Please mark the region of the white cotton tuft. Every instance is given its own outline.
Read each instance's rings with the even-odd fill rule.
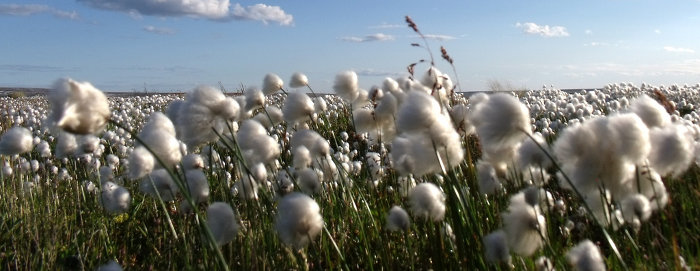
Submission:
[[[599,249],[594,243],[589,240],[584,240],[569,250],[566,254],[566,258],[568,262],[573,268],[574,270],[581,271],[605,271],[606,269],[603,257],[602,257]]]
[[[279,145],[275,139],[268,135],[266,130],[259,122],[252,120],[245,120],[242,123],[237,134],[238,140],[238,144],[242,151],[247,162],[251,165],[257,163],[269,164],[271,163],[280,156],[281,152]]]
[[[155,164],[155,159],[151,154],[144,146],[139,146],[134,148],[128,158],[128,175],[129,179],[139,179],[145,176],[151,172],[154,168]]]
[[[286,99],[282,108],[284,119],[288,124],[293,124],[310,119],[311,116],[315,111],[314,103],[310,97],[304,93],[298,92],[292,92],[294,93],[289,93]]]
[[[295,133],[292,136],[290,143],[291,149],[293,150],[299,146],[305,146],[310,152],[312,156],[317,158],[322,157],[330,153],[330,147],[328,141],[315,131],[306,129],[295,131]]]
[[[139,138],[143,141],[143,144],[147,146],[152,150],[154,155],[158,157],[165,165],[157,165],[171,168],[178,164],[182,158],[182,154],[180,150],[180,144],[175,136],[174,127],[171,121],[163,114],[159,112],[153,112],[148,121],[142,130],[139,134]]]
[[[662,128],[654,128],[650,130],[651,150],[649,157],[649,163],[652,168],[661,175],[665,176],[669,175],[678,176],[684,172],[689,167],[693,160],[694,154],[694,146],[692,138],[687,128],[679,123]]]
[[[219,246],[225,245],[235,239],[239,228],[233,209],[228,203],[220,202],[213,202],[207,209],[207,225],[210,229],[214,238]]]
[[[74,154],[77,151],[78,147],[76,136],[70,133],[61,131],[58,136],[58,141],[56,147],[56,158],[64,158]]]
[[[313,162],[311,154],[307,147],[303,146],[305,145],[300,145],[293,149],[293,164],[296,169],[300,169],[309,167],[312,163]]]
[[[195,204],[205,202],[209,199],[210,190],[207,178],[203,171],[199,169],[195,169],[186,171],[185,176],[187,180],[187,185],[189,189],[189,192]]]
[[[614,132],[614,137],[608,137],[607,140],[616,141],[614,152],[616,156],[629,162],[635,164],[643,163],[646,159],[651,149],[649,134],[649,130],[642,120],[636,114],[622,114],[608,117],[608,124]]]
[[[625,222],[630,223],[634,223],[636,219],[638,223],[648,220],[650,218],[652,210],[649,200],[644,195],[640,194],[631,195],[622,200],[621,205],[621,209]]]
[[[68,132],[76,134],[93,134],[102,130],[110,117],[111,113],[108,100],[104,93],[96,88],[88,82],[78,82],[68,78],[56,80],[51,93],[47,96],[52,108],[51,114],[48,119],[58,127]]]
[[[21,154],[27,152],[31,151],[33,147],[33,138],[31,132],[26,128],[17,126],[10,129],[5,132],[0,139],[0,154],[9,155]]]
[[[265,102],[265,97],[262,91],[258,89],[254,88],[245,91],[244,96],[245,94],[245,106],[244,106],[246,111],[251,111],[263,107]]]
[[[543,136],[538,132],[533,134],[532,133],[532,138],[526,138],[517,150],[517,159],[518,165],[521,169],[525,169],[531,166],[536,166],[542,168],[549,168],[552,164],[552,162],[545,151],[551,153],[548,145]]]
[[[662,105],[655,100],[646,95],[642,95],[632,101],[630,105],[630,111],[638,115],[649,128],[658,127],[662,127],[666,126],[671,123],[671,117]]]
[[[277,75],[272,73],[268,73],[264,78],[263,83],[263,88],[262,90],[265,95],[273,94],[278,91],[282,89],[284,85],[283,80]]]
[[[436,100],[428,94],[421,92],[409,92],[398,112],[397,129],[400,132],[413,132],[426,130],[433,124],[440,114],[441,110],[440,106]]]
[[[459,104],[454,106],[450,109],[450,116],[457,131],[464,135],[468,135],[473,134],[475,130],[469,119],[469,110],[467,106],[463,104]]]
[[[511,258],[505,232],[502,230],[497,230],[485,236],[483,240],[485,250],[485,254],[486,260],[492,263],[497,263],[502,262],[508,264],[511,262]]]
[[[275,226],[280,238],[284,243],[297,249],[303,248],[321,232],[324,223],[320,213],[320,207],[315,201],[305,194],[293,192],[280,199],[278,206],[276,224]]]
[[[166,169],[157,169],[150,173],[148,177],[141,179],[139,186],[140,191],[153,197],[157,197],[156,191],[159,194],[163,201],[173,201],[178,193],[179,189],[177,185],[169,174]]]
[[[110,260],[107,264],[101,265],[98,269],[97,267],[97,271],[121,271],[123,270],[121,266],[114,260]]]
[[[336,94],[347,102],[351,102],[355,101],[358,96],[358,79],[357,74],[353,71],[344,71],[336,75],[334,84],[333,88]]]
[[[102,184],[102,188],[101,201],[102,205],[107,212],[111,214],[117,214],[126,212],[128,210],[131,200],[130,194],[127,189],[116,184],[111,182],[107,182]]]
[[[240,106],[234,98],[230,97],[226,97],[225,99],[214,105],[210,108],[213,114],[218,116],[227,121],[234,121],[238,120],[239,115],[240,111]]]
[[[409,196],[411,209],[414,216],[418,218],[429,219],[437,222],[444,220],[445,208],[445,197],[442,191],[435,185],[431,183],[422,183],[414,187]]]
[[[387,215],[386,222],[386,226],[389,231],[400,231],[398,230],[407,231],[410,227],[411,223],[410,218],[408,214],[404,209],[399,206],[393,206],[390,210]]]
[[[298,88],[306,86],[308,86],[308,80],[307,76],[302,73],[298,72],[295,72],[292,76],[290,81],[289,83],[290,87],[294,88]]]
[[[546,234],[546,228],[545,219],[538,206],[532,206],[526,203],[525,199],[522,194],[519,195],[523,198],[516,198],[517,195],[512,197],[507,211],[502,214],[504,229],[510,250],[519,255],[527,257],[533,254],[544,245]]]
[[[496,174],[496,171],[493,166],[489,163],[482,160],[477,163],[477,179],[479,183],[479,192],[483,194],[490,195],[496,194],[502,187],[502,185],[499,179]]]
[[[321,184],[319,180],[319,176],[315,170],[310,168],[303,168],[295,171],[296,179],[298,185],[302,192],[308,195],[312,195],[318,193],[321,189]]]
[[[487,148],[493,148],[498,149],[505,145],[514,145],[520,142],[526,135],[531,133],[530,118],[529,112],[526,106],[521,103],[516,97],[506,94],[498,93],[489,96],[486,100],[477,104],[470,119],[476,128],[476,132],[482,144]]]
[[[200,154],[192,153],[184,156],[182,160],[183,167],[185,170],[194,169],[203,169],[205,166],[204,160]]]
[[[284,121],[284,115],[281,109],[273,105],[265,107],[265,111],[259,113],[255,115],[254,120],[260,123],[267,129]]]

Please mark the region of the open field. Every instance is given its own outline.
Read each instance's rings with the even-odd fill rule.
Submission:
[[[200,87],[185,95],[110,96],[104,104],[108,118],[104,119],[99,97],[83,101],[74,93],[93,94],[100,91],[78,81],[70,99],[42,95],[1,99],[0,269],[43,269],[92,270],[111,262],[126,269],[182,270],[187,269],[446,269],[557,270],[691,269],[700,266],[700,211],[697,157],[700,130],[697,110],[700,87],[611,84],[595,91],[562,91],[557,89],[464,96],[451,93],[434,69],[419,80],[387,80],[369,91],[357,89],[351,73],[338,73],[335,93],[311,99],[300,91],[312,91],[306,83],[276,94],[282,86],[263,91],[251,90],[232,98],[213,88]]]

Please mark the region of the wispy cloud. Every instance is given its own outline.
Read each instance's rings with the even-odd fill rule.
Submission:
[[[448,35],[436,34],[424,34],[424,36],[426,39],[430,39],[442,41],[447,41],[457,39],[456,37]],[[416,36],[414,37],[419,37],[417,36]]]
[[[267,25],[269,21],[270,22],[275,22],[281,25],[293,25],[293,16],[287,13],[278,6],[271,6],[263,4],[258,4],[250,6],[244,8],[240,4],[236,4],[233,9],[232,14],[233,18],[238,19],[260,21]]]
[[[59,18],[72,20],[76,20],[80,19],[79,14],[75,11],[67,11],[56,9],[46,5],[32,4],[0,4],[0,15],[15,16],[29,16],[38,14],[47,13],[51,14]]]
[[[75,71],[78,69],[72,68],[60,67],[44,65],[38,65],[16,64],[5,64],[0,66],[0,70],[10,72],[66,72]]]
[[[528,34],[537,35],[545,37],[565,37],[570,35],[565,27],[561,26],[538,25],[534,23],[530,22],[522,23],[518,22],[515,26],[518,28],[522,29],[524,33]]]
[[[378,25],[374,25],[369,27],[371,29],[388,29],[404,27],[406,25],[396,24],[389,24],[384,22]]]
[[[132,17],[139,17],[136,15],[145,15],[171,17],[180,17],[184,16],[189,17],[207,19],[217,21],[246,20],[258,21],[264,24],[273,23],[286,26],[293,25],[293,16],[285,12],[281,7],[262,4],[257,4],[244,7],[237,3],[232,6],[229,0],[198,0],[176,1],[150,0],[132,1],[134,0],[76,0],[95,8],[124,12],[128,14]]]
[[[692,49],[687,48],[683,48],[668,46],[664,46],[663,48],[665,51],[677,53],[694,53],[696,52]]]
[[[151,33],[163,35],[168,35],[175,34],[175,32],[173,29],[167,28],[157,27],[149,25],[148,26],[144,26],[143,29],[145,31]]]
[[[560,67],[564,74],[571,77],[583,77],[587,76],[591,77],[607,75],[613,74],[623,76],[647,77],[658,76],[672,76],[689,75],[696,76],[700,75],[700,59],[689,59],[679,62],[671,62],[647,64],[638,64],[602,63],[596,63],[581,65],[567,65]]]
[[[379,71],[374,69],[368,68],[366,69],[356,69],[355,71],[358,75],[363,76],[385,77],[399,77],[404,75],[403,73],[387,71]]]
[[[587,29],[583,32],[587,35],[589,35],[593,34],[593,31],[589,29]]]
[[[350,42],[363,42],[384,41],[390,41],[395,39],[395,37],[394,36],[381,33],[377,33],[375,34],[367,35],[363,37],[349,36],[340,38],[340,40]]]

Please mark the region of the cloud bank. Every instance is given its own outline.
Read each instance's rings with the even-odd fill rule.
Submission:
[[[167,28],[157,27],[149,25],[143,28],[144,31],[151,33],[162,35],[168,35],[175,34],[175,31],[171,29]]]
[[[538,25],[534,23],[530,22],[522,23],[518,22],[515,26],[518,28],[522,29],[524,33],[528,34],[537,35],[544,37],[564,37],[569,36],[569,34],[564,26],[560,26]]]
[[[692,49],[687,48],[683,48],[668,46],[664,46],[663,49],[669,52],[680,53],[694,53],[696,52]]]
[[[375,33],[377,34],[373,34],[362,37],[357,37],[353,36],[345,37],[340,38],[340,40],[350,42],[363,42],[384,41],[390,41],[395,39],[395,37],[394,36],[381,33]]]
[[[47,13],[51,14],[59,18],[72,20],[76,20],[81,19],[77,12],[73,11],[65,11],[52,8],[46,5],[32,4],[0,4],[0,15],[15,16],[29,16],[38,14]]]
[[[95,8],[124,12],[132,15],[137,14],[153,16],[176,17],[183,17],[183,16],[217,21],[246,20],[259,21],[265,24],[272,22],[281,25],[293,25],[293,16],[285,12],[281,7],[262,4],[257,4],[250,6],[244,7],[237,3],[232,6],[229,0],[77,0]]]

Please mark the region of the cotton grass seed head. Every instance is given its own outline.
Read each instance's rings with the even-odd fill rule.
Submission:
[[[93,134],[102,130],[106,124],[111,114],[108,101],[104,93],[96,88],[88,82],[79,82],[68,78],[58,80],[54,83],[53,88],[48,97],[52,110],[49,120],[58,127],[66,131],[76,134]]]
[[[315,201],[305,194],[294,192],[281,197],[278,205],[276,222],[275,226],[281,240],[289,246],[299,249],[306,247],[321,231],[324,223],[320,213],[320,207]]]
[[[351,102],[355,101],[359,94],[358,81],[357,74],[353,71],[344,71],[336,75],[334,84],[333,88],[336,94],[347,102]]]
[[[568,263],[572,266],[574,270],[581,271],[602,271],[606,270],[606,269],[603,257],[601,256],[599,248],[589,240],[584,240],[569,250],[566,254],[566,258]]]
[[[11,128],[4,133],[0,139],[0,154],[8,155],[8,156],[12,155],[19,154],[31,151],[33,147],[33,142],[32,133],[26,128],[17,126]]]
[[[386,226],[389,231],[407,231],[410,227],[411,223],[410,218],[408,214],[404,209],[399,206],[393,206],[390,210],[387,215],[386,222]]]
[[[431,183],[422,183],[414,187],[409,196],[411,210],[414,216],[418,218],[429,219],[436,222],[444,220],[445,208],[445,197],[442,191],[435,185]]]
[[[266,95],[274,94],[276,92],[282,89],[284,85],[283,80],[277,75],[272,73],[268,73],[264,78],[263,83],[263,93]]]
[[[207,209],[207,225],[210,229],[214,238],[219,246],[225,245],[235,239],[238,232],[239,228],[233,209],[228,203],[222,202],[213,202]]]
[[[298,72],[295,72],[291,77],[289,84],[291,88],[298,88],[303,87],[308,85],[308,80],[307,76],[302,73]]]

